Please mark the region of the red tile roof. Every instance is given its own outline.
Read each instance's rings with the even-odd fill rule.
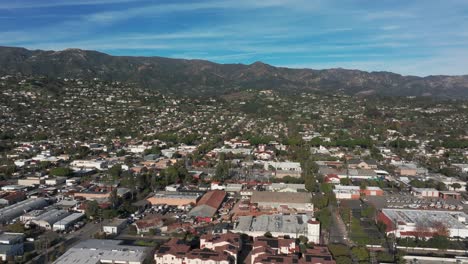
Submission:
[[[222,203],[226,195],[226,192],[219,190],[216,190],[208,192],[198,201],[197,206],[204,205],[206,205],[216,209],[218,209]]]

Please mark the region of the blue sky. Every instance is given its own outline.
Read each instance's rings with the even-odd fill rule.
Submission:
[[[418,75],[445,74],[449,75],[468,74],[468,1],[464,0],[266,0],[157,0],[151,1],[137,0],[0,0],[0,46],[20,46],[32,49],[46,49],[59,50],[67,48],[78,48],[96,50],[116,55],[160,56],[193,59],[205,59],[221,63],[249,63],[260,61],[277,66],[318,69],[339,67],[375,71],[391,71],[407,75]]]

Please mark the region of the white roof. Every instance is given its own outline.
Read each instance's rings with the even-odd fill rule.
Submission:
[[[67,251],[58,259],[53,263],[58,264],[87,264],[110,263],[142,263],[149,253],[151,248],[146,247],[128,246],[119,245],[124,241],[118,240],[104,240],[90,239],[81,242]]]

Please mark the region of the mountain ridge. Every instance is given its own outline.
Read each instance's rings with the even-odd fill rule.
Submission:
[[[199,59],[180,59],[155,56],[150,57],[138,56],[114,56],[97,51],[72,48],[58,51],[44,50],[33,50],[17,47],[8,47],[0,46],[0,74],[4,75],[11,74],[36,75],[67,78],[99,78],[105,80],[134,82],[143,87],[183,94],[210,95],[245,89],[268,89],[290,91],[321,91],[330,92],[341,91],[351,95],[415,96],[429,96],[441,98],[468,98],[468,75],[453,76],[445,75],[432,75],[424,77],[406,75],[383,71],[375,71],[369,72],[351,69],[336,68],[317,70],[304,68],[300,69],[273,66],[259,61],[249,64],[221,64]]]

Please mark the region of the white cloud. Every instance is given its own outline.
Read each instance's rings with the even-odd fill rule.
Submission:
[[[41,8],[45,8],[67,6],[74,6],[95,5],[112,4],[136,2],[140,0],[82,0],[78,1],[70,0],[57,1],[49,0],[37,0],[35,1],[5,1],[4,3],[0,3],[0,9],[24,9]]]

